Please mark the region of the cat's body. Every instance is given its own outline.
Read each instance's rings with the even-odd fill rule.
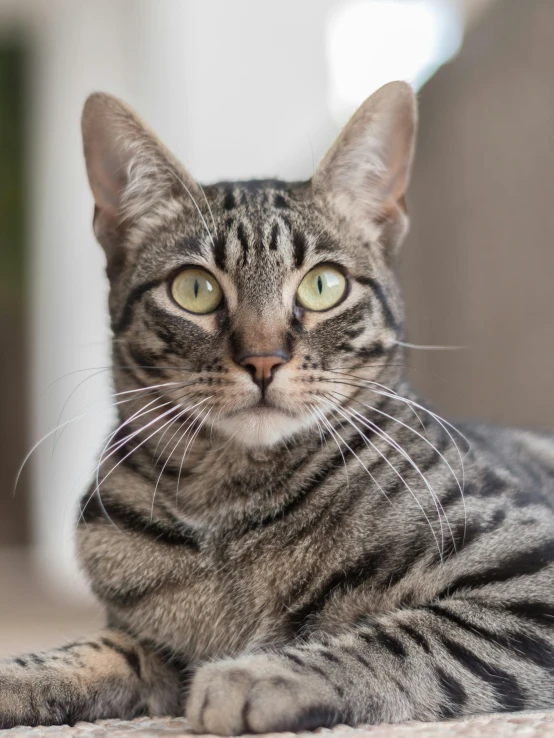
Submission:
[[[440,718],[478,712],[554,705],[554,438],[536,433],[471,426],[456,429],[425,408],[403,380],[402,309],[393,273],[394,249],[405,229],[403,199],[411,158],[415,112],[410,89],[398,83],[384,88],[360,109],[309,183],[252,182],[216,185],[202,190],[121,104],[103,96],[92,97],[84,116],[85,150],[97,206],[96,232],[108,255],[114,347],[114,378],[122,423],[107,443],[98,477],[82,501],[77,540],[81,563],[108,613],[108,629],[93,639],[5,664],[0,671],[0,727],[152,713],[186,713],[196,730],[223,734],[309,728],[330,724]],[[192,267],[206,269],[224,296],[211,310],[193,314],[182,310],[176,279]],[[304,278],[320,269],[327,282],[319,284],[314,311],[305,307]],[[343,291],[328,307],[317,303],[326,289]]]

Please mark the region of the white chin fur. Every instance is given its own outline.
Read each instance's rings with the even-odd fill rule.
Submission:
[[[301,418],[293,418],[276,410],[268,409],[267,410],[245,411],[231,417],[221,419],[214,424],[215,428],[226,436],[248,447],[267,447],[272,446],[312,425],[314,420],[308,416]]]

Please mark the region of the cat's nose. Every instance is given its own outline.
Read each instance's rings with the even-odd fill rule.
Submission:
[[[252,355],[243,357],[239,357],[238,363],[246,368],[250,373],[254,382],[264,390],[272,380],[277,367],[288,362],[290,357],[280,352],[269,355]]]

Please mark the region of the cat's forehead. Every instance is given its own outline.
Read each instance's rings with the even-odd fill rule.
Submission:
[[[211,187],[208,196],[211,203],[216,231],[214,250],[214,255],[217,267],[230,273],[240,281],[252,274],[271,274],[275,280],[277,274],[301,268],[317,234],[321,229],[321,223],[313,209],[309,205],[308,189],[305,184],[294,184],[273,180],[256,180],[247,182],[225,182]]]
[[[294,209],[296,204],[306,200],[309,188],[306,182],[288,182],[276,179],[255,179],[246,181],[226,181],[217,183],[209,188],[210,193],[215,197],[220,207],[227,212],[242,210],[253,212],[262,209],[269,211],[274,210],[285,210]]]

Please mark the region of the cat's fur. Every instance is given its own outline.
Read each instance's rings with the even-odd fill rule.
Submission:
[[[165,713],[186,714],[197,731],[225,734],[303,729],[338,723],[431,720],[479,712],[554,706],[554,439],[536,433],[466,426],[461,433],[423,407],[403,379],[402,308],[393,271],[397,248],[406,230],[404,195],[411,165],[416,116],[414,95],[407,85],[392,82],[362,105],[308,183],[269,181],[227,183],[201,188],[125,105],[107,95],[93,95],[86,104],[83,125],[88,174],[96,201],[95,231],[108,256],[115,384],[121,423],[104,452],[98,478],[83,500],[77,538],[80,561],[108,614],[107,629],[93,638],[3,664],[0,671],[0,727]],[[224,307],[209,316],[190,315],[172,303],[167,285],[175,271],[188,264],[201,264],[216,276],[225,294]],[[303,274],[320,262],[340,264],[349,277],[347,300],[325,313],[309,313],[295,304],[295,293]],[[287,355],[266,392],[269,406],[259,407],[260,391],[238,359],[243,353]]]

